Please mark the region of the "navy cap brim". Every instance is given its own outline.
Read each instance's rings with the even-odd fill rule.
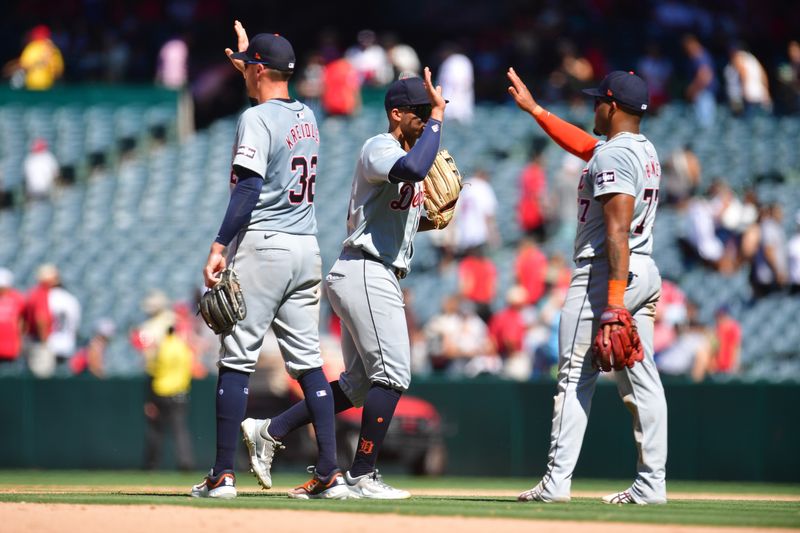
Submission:
[[[407,104],[392,106],[391,106],[386,109],[399,109],[402,107],[406,107],[420,105],[433,105],[430,100],[425,100],[424,102],[420,102],[415,104]],[[450,101],[451,100],[445,100],[444,103],[449,105]]]
[[[589,89],[583,89],[582,92],[587,95],[595,97],[601,97],[605,96],[600,90],[599,88],[591,88]]]
[[[426,97],[425,99],[421,99],[414,101],[409,102],[408,104],[404,104],[404,106],[414,106],[425,105],[429,105],[431,104],[430,100]]]
[[[432,105],[430,99],[426,97],[424,100],[425,101],[421,101],[410,104],[408,105]],[[445,103],[449,103],[450,102],[449,100],[445,100]]]
[[[239,52],[237,53],[233,53],[230,57],[233,59],[242,60],[246,61],[250,60],[249,55],[248,57],[247,52]]]

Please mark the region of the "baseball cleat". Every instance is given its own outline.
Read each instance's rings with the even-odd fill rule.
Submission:
[[[235,485],[235,475],[233,470],[224,470],[215,476],[212,469],[202,482],[192,487],[191,496],[198,498],[208,498],[231,499],[237,497],[237,491]]]
[[[307,471],[313,475],[312,479],[300,486],[288,491],[288,497],[296,499],[346,499],[350,496],[350,492],[345,482],[339,469],[334,469],[327,477],[321,477],[316,471],[315,466],[309,466]]]
[[[270,436],[267,430],[271,419],[260,420],[247,417],[241,424],[242,438],[248,450],[249,461],[251,466],[250,470],[255,476],[258,482],[264,489],[272,488],[271,469],[272,461],[276,450],[285,448],[281,443]]]
[[[567,503],[571,500],[569,496],[563,497],[553,497],[546,495],[543,483],[540,481],[536,486],[520,494],[517,499],[521,502],[531,502],[531,501],[547,503]]]
[[[384,499],[389,500],[410,498],[411,494],[407,491],[394,488],[384,482],[376,469],[375,471],[361,476],[351,477],[349,471],[345,473],[344,478],[352,498],[377,499]]]
[[[607,495],[602,497],[602,502],[609,504],[639,504],[639,502],[636,502],[630,492],[626,490],[620,492]],[[641,503],[641,505],[646,505],[646,503]]]

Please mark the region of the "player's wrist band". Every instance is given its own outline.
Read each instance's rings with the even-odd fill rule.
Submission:
[[[607,306],[624,307],[624,295],[627,284],[627,280],[608,280],[608,293]]]

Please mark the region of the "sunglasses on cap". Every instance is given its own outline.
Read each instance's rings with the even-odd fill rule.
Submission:
[[[427,121],[430,117],[432,112],[432,105],[428,104],[419,104],[421,105],[407,106],[399,107],[398,109],[411,112],[423,121]]]

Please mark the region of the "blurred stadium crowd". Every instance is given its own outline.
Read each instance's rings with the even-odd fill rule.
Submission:
[[[557,324],[569,277],[576,216],[574,189],[583,162],[560,151],[506,100],[503,73],[510,64],[530,80],[542,102],[579,125],[590,126],[592,112],[579,93],[615,68],[633,68],[649,82],[653,111],[642,127],[659,151],[664,172],[654,255],[665,280],[656,329],[657,362],[664,375],[688,379],[800,379],[800,330],[791,322],[800,310],[800,92],[799,15],[779,2],[584,2],[503,2],[454,8],[455,2],[418,3],[414,18],[390,8],[367,29],[357,17],[334,31],[321,18],[334,7],[321,7],[311,33],[290,17],[293,8],[283,7],[277,17],[301,58],[293,92],[319,112],[322,139],[316,202],[325,269],[333,262],[344,236],[345,198],[359,144],[385,127],[381,109],[369,100],[395,77],[431,64],[450,101],[443,142],[469,177],[452,226],[447,231],[418,235],[413,271],[404,282],[415,373],[467,377],[489,374],[520,380],[551,379],[557,359]],[[276,27],[246,13],[251,3],[183,0],[166,2],[63,2],[42,17],[43,2],[19,3],[12,18],[19,42],[6,35],[0,45],[7,83],[24,91],[88,82],[149,82],[191,95],[198,130],[178,137],[175,110],[158,106],[59,105],[42,108],[0,104],[0,344],[0,372],[48,377],[90,373],[98,377],[142,373],[171,327],[195,354],[194,376],[214,371],[216,340],[194,313],[206,247],[227,202],[227,180],[236,111],[245,103],[241,80],[220,51],[233,43],[232,21],[235,15],[254,31]],[[338,362],[338,320],[324,309],[325,358]],[[266,342],[263,364],[282,376],[276,343]],[[53,63],[31,77],[25,54],[47,56]],[[420,37],[409,28],[429,28],[432,20],[452,20],[452,28]]]
[[[184,74],[162,80],[169,84],[188,84],[208,120],[236,112],[243,101],[238,76],[229,70],[219,46],[232,41],[229,21],[238,18],[249,28],[284,33],[295,46],[301,67],[313,79],[320,63],[328,64],[360,46],[364,52],[355,65],[371,84],[387,83],[384,52],[398,69],[414,63],[412,54],[437,71],[449,54],[458,49],[472,61],[477,100],[503,101],[505,93],[504,71],[509,64],[532,82],[539,95],[554,100],[575,98],[578,89],[616,68],[635,69],[649,78],[655,105],[674,99],[683,100],[694,70],[680,44],[683,34],[694,34],[715,67],[717,96],[723,97],[723,69],[738,48],[748,49],[765,70],[772,89],[776,112],[796,110],[797,50],[786,52],[790,41],[797,40],[800,15],[791,3],[774,0],[698,1],[680,0],[652,0],[645,2],[599,0],[460,2],[453,0],[413,0],[397,6],[368,5],[352,0],[312,5],[253,1],[191,0],[104,1],[72,0],[56,3],[34,0],[8,2],[0,29],[0,61],[6,64],[18,55],[44,24],[64,60],[63,82],[153,82],[161,61],[184,63]],[[751,70],[752,59],[733,61]],[[186,48],[169,44],[180,40]],[[694,57],[703,57],[695,46]]]

